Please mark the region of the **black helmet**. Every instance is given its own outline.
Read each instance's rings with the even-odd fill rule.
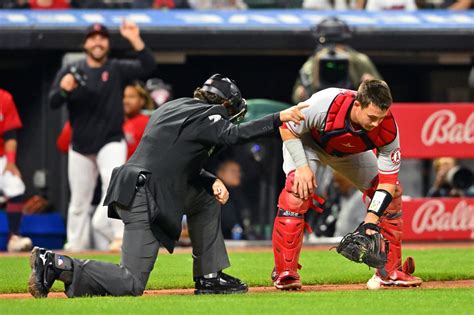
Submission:
[[[313,28],[313,34],[318,40],[319,44],[343,43],[351,38],[351,31],[347,23],[340,19],[336,17],[329,17],[324,19],[318,24]]]
[[[207,92],[215,94],[220,97],[226,100],[229,104],[230,117],[230,121],[234,122],[238,122],[243,119],[245,114],[247,110],[247,105],[246,101],[242,96],[240,91],[235,82],[231,79],[220,74],[214,74],[205,82],[201,89]]]

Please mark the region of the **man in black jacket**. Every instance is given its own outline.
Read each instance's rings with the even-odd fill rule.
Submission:
[[[121,239],[123,232],[123,225],[120,221],[108,220],[106,207],[98,206],[91,221],[90,214],[95,185],[99,174],[101,178],[103,196],[105,195],[113,169],[125,163],[127,150],[122,128],[124,114],[122,100],[122,93],[125,86],[129,81],[148,76],[153,72],[155,65],[153,54],[145,45],[140,35],[140,30],[134,22],[124,20],[120,28],[120,34],[128,41],[137,54],[136,60],[123,60],[108,58],[110,47],[109,31],[103,24],[93,24],[88,28],[83,45],[86,58],[63,67],[57,74],[49,95],[51,108],[58,108],[66,104],[73,131],[71,147],[68,154],[68,173],[71,195],[68,211],[67,230],[67,243],[64,249],[78,251],[93,248],[107,251],[112,241]]]
[[[114,170],[104,205],[109,206],[109,216],[121,218],[125,224],[121,264],[117,265],[95,261],[83,261],[60,255],[37,247],[33,249],[30,261],[32,270],[29,282],[30,293],[36,297],[46,297],[55,279],[64,280],[67,297],[99,295],[142,295],[157,257],[160,244],[172,253],[180,234],[182,216],[186,213],[193,250],[195,294],[242,293],[247,291],[247,285],[238,279],[221,272],[230,265],[221,230],[220,205],[225,203],[229,196],[225,185],[213,175],[203,170],[203,164],[217,147],[240,143],[262,136],[277,133],[282,122],[292,121],[297,123],[304,118],[300,111],[304,106],[295,106],[283,111],[240,125],[233,124],[242,118],[246,111],[246,104],[235,82],[216,73],[194,92],[194,98],[182,98],[166,103],[153,113],[138,148],[126,164]]]

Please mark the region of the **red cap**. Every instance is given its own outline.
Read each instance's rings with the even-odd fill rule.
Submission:
[[[105,37],[110,38],[110,35],[108,30],[104,25],[99,23],[97,23],[90,25],[87,29],[87,31],[84,40],[85,40],[89,37],[96,34],[100,34]]]

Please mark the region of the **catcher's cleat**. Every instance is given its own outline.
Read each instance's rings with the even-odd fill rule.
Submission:
[[[284,290],[298,290],[302,288],[302,285],[299,274],[295,271],[290,270],[286,270],[277,275],[275,271],[272,272],[272,276],[273,284],[277,289]]]
[[[388,287],[392,286],[403,287],[416,287],[420,286],[423,282],[421,278],[405,273],[400,270],[395,270],[386,277],[381,276],[380,272],[378,270],[367,283],[368,289],[375,289],[378,287],[373,285],[378,283],[380,287]]]
[[[30,294],[36,298],[46,298],[49,292],[49,288],[46,287],[43,280],[45,272],[46,255],[49,251],[43,248],[34,247],[31,253],[30,260],[30,265],[31,271],[28,284]]]
[[[215,278],[195,277],[195,289],[194,294],[198,295],[205,294],[236,294],[248,292],[248,288],[247,284],[236,278],[226,274],[222,272],[218,272],[217,277]]]

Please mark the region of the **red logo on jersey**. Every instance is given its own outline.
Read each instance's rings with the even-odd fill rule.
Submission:
[[[109,72],[107,71],[105,71],[103,72],[101,77],[103,82],[107,82],[109,78]]]
[[[398,148],[394,150],[391,153],[390,158],[391,156],[391,161],[395,164],[400,164],[401,156],[400,149]]]

